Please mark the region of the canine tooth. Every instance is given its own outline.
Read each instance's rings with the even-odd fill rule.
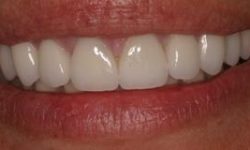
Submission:
[[[195,38],[194,36],[186,35],[171,35],[166,39],[165,43],[165,47],[168,63],[169,73],[173,78],[177,79],[188,80],[192,79],[198,74],[200,67],[200,63],[199,50],[198,43]]]
[[[38,65],[37,50],[33,45],[32,43],[26,42],[27,43],[22,43],[12,46],[12,52],[14,64],[19,78],[23,85],[28,87],[38,80],[39,76],[38,69]]]
[[[247,31],[243,31],[241,34],[241,58],[247,60],[250,56],[250,30],[245,30]]]
[[[61,46],[59,44],[52,40],[46,40],[41,43],[39,51],[39,68],[41,81],[47,85],[55,88],[60,86],[65,85],[69,82],[70,74],[69,70],[70,71],[69,67],[70,63],[70,56],[68,52]]]
[[[240,35],[239,33],[235,33],[235,34],[230,35],[226,37],[225,41],[226,43],[225,60],[226,64],[231,65],[229,66],[233,66],[235,65],[239,62],[240,54],[240,47],[241,49],[240,42]]]
[[[200,44],[201,62],[201,69],[206,73],[211,75],[215,75],[219,73],[222,69],[224,59],[225,51],[225,44],[224,37],[220,36],[210,35],[203,35],[200,40]]]
[[[4,45],[0,45],[0,63],[2,71],[3,74],[7,81],[8,80],[13,80],[16,76],[16,72],[15,67],[13,62],[13,58],[12,56],[10,47]]]
[[[45,84],[41,81],[37,81],[39,82],[36,82],[35,87],[36,91],[45,92],[57,92],[58,90],[58,88],[54,88],[49,86]]]
[[[168,76],[167,63],[164,51],[162,47],[157,38],[153,35],[149,34],[150,35],[145,35],[130,37],[126,42],[119,62],[120,84],[123,89],[143,89],[150,88],[159,87],[165,84],[167,80]]]
[[[64,86],[64,91],[67,93],[75,93],[79,91],[79,90],[76,89],[71,82],[69,83],[68,84]]]
[[[75,88],[81,91],[108,91],[117,89],[118,85],[117,66],[114,58],[109,48],[100,40],[96,38],[82,38],[78,40],[78,41],[72,56],[71,71],[71,79],[73,84]]]

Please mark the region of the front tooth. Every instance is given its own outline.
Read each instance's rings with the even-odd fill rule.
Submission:
[[[3,74],[7,81],[8,80],[13,80],[16,76],[16,72],[15,67],[13,62],[13,58],[12,56],[10,47],[4,45],[0,45],[0,63]]]
[[[52,40],[46,40],[41,43],[39,51],[39,68],[41,81],[47,85],[51,87],[58,87],[64,85],[68,83],[70,77],[69,72],[70,56],[68,52],[61,46],[59,44]]]
[[[170,35],[165,42],[165,48],[167,56],[168,63],[169,69],[169,73],[173,78],[177,79],[188,80],[192,79],[198,74],[200,67],[200,61],[198,43],[195,38],[194,36],[184,35]]]
[[[41,81],[37,81],[39,82],[36,82],[35,87],[36,91],[45,92],[57,92],[58,90],[58,88],[54,88],[49,86],[45,84]]]
[[[229,66],[233,66],[235,65],[239,62],[240,54],[240,35],[239,33],[235,33],[235,34],[227,36],[225,41],[226,43],[225,60],[226,64],[231,65]]]
[[[21,43],[13,46],[12,49],[13,60],[15,65],[18,76],[23,85],[28,87],[32,85],[35,81],[36,82],[39,77],[38,69],[37,50],[31,43],[27,42],[25,43]]]
[[[243,31],[241,34],[241,58],[245,59],[246,61],[250,56],[250,30],[245,30],[247,31]]]
[[[100,40],[96,38],[80,38],[77,43],[74,51],[72,57],[71,68],[72,66],[71,73],[71,79],[73,84],[75,88],[81,91],[108,91],[117,89],[118,86],[117,67],[115,60],[109,48]]]
[[[201,69],[206,73],[210,75],[214,75],[218,74],[221,70],[223,65],[225,49],[225,44],[224,37],[220,36],[210,35],[203,35],[200,40],[200,44],[201,62]]]
[[[154,35],[143,35],[139,36],[131,37],[126,41],[121,58],[120,59],[119,66],[120,80],[120,84],[123,89],[143,89],[150,88],[159,87],[165,84],[167,80],[168,76],[167,64],[164,52],[162,46]]]

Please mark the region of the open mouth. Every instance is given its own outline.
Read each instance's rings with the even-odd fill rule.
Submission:
[[[82,139],[107,137],[112,138],[125,138],[139,136],[148,136],[162,132],[166,132],[182,127],[189,122],[221,111],[231,105],[245,100],[249,95],[249,78],[250,68],[248,60],[250,56],[250,32],[249,27],[250,21],[241,17],[249,18],[248,6],[242,2],[236,6],[234,1],[227,2],[224,6],[218,6],[214,1],[204,2],[208,5],[196,3],[197,12],[192,12],[194,6],[180,1],[181,5],[160,1],[144,4],[143,8],[133,1],[124,4],[112,1],[103,4],[77,1],[69,4],[65,1],[57,7],[39,4],[26,0],[25,5],[18,5],[13,1],[5,1],[1,4],[7,10],[0,12],[0,18],[7,14],[10,16],[0,23],[0,44],[0,62],[3,79],[0,88],[0,122],[34,135],[42,135],[66,138],[75,138]],[[76,8],[76,4],[93,11],[87,14],[80,9],[71,14],[71,9]],[[14,9],[24,10],[24,12],[9,14]],[[15,18],[25,18],[21,21],[14,22]],[[178,13],[176,8],[185,9]],[[99,16],[100,11],[106,15]],[[33,8],[39,9],[30,13]],[[176,9],[168,9],[171,5]],[[61,19],[54,19],[61,15]],[[136,8],[135,12],[130,12]],[[31,8],[31,4],[35,6]]]

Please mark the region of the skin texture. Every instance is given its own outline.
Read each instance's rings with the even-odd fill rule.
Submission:
[[[99,0],[90,1],[84,0],[47,0],[43,1],[25,0],[0,0],[0,39],[1,43],[12,44],[22,41],[31,40],[37,40],[49,37],[57,37],[75,35],[85,35],[123,36],[129,34],[134,34],[150,32],[167,33],[193,33],[197,34],[205,32],[207,33],[226,34],[242,30],[250,27],[249,20],[250,13],[249,0],[208,0],[204,1],[192,0],[123,0],[105,0],[100,2]],[[208,115],[203,118],[199,118],[185,124],[181,129],[170,132],[163,132],[154,136],[123,139],[109,139],[95,140],[95,139],[80,141],[68,138],[57,137],[56,135],[44,136],[41,134],[35,135],[31,134],[26,130],[20,129],[14,126],[10,126],[2,121],[0,124],[0,147],[4,150],[90,150],[159,150],[233,150],[246,150],[250,149],[250,93],[248,87],[245,95],[233,97],[235,102],[224,109],[213,114]],[[130,11],[137,9],[137,12]]]

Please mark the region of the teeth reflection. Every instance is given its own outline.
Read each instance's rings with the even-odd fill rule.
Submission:
[[[92,38],[81,38],[83,39],[79,39],[76,45],[74,52],[72,56],[71,71],[71,79],[73,84],[78,90],[83,91],[108,91],[117,89],[118,86],[117,67],[115,60],[110,50],[101,40]]]
[[[35,82],[38,80],[39,76],[38,70],[38,66],[37,49],[31,43],[27,42],[26,43],[22,43],[12,46],[12,51],[13,59],[18,76],[20,80],[24,86],[30,86]]]
[[[170,35],[167,39],[165,43],[165,47],[167,55],[168,64],[169,68],[169,73],[173,78],[178,79],[188,80],[193,78],[198,74],[200,66],[198,43],[195,38],[194,36],[182,35]]]
[[[12,56],[10,47],[4,45],[0,45],[0,63],[2,72],[5,78],[5,79],[9,81],[14,79],[16,76],[16,72],[15,67],[13,62],[13,58]]]
[[[154,35],[145,35],[143,36],[130,37],[126,43],[122,54],[120,59],[119,66],[120,80],[120,84],[123,89],[143,89],[150,88],[159,87],[165,84],[167,80],[168,75],[167,64],[163,50],[162,46]]]
[[[164,86],[193,83],[211,79],[225,69],[246,62],[242,60],[240,61],[240,57],[247,60],[250,56],[250,30],[245,31],[226,36],[208,35],[203,35],[199,38],[192,35],[182,35],[178,34],[162,35],[157,36],[153,34],[139,35],[129,37],[111,38],[79,38],[75,37],[69,38],[52,39],[43,40],[40,42],[25,42],[12,45],[11,47],[0,44],[0,80],[17,86],[21,88],[47,92],[59,92],[72,93],[94,91],[102,91],[148,89]],[[36,47],[40,48],[37,51]]]
[[[215,75],[219,73],[222,69],[223,61],[224,61],[225,45],[224,37],[220,36],[210,35],[203,35],[200,40],[200,44],[201,62],[201,69],[206,73],[211,75]]]
[[[229,66],[233,66],[235,65],[239,62],[240,54],[240,47],[241,49],[240,42],[240,34],[238,33],[235,34],[227,36],[225,42],[226,40],[226,49],[225,60],[226,64],[231,65]]]
[[[52,40],[46,40],[41,43],[39,51],[39,68],[41,81],[47,85],[55,88],[67,84],[69,80],[70,68],[69,70],[70,57],[69,53],[62,47],[59,44]]]

